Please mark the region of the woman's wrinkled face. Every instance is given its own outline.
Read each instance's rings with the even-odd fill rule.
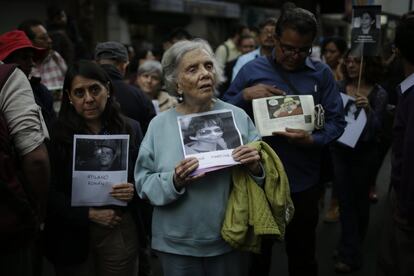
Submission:
[[[212,143],[214,143],[223,136],[223,132],[221,128],[217,125],[212,125],[214,126],[206,126],[200,129],[196,132],[196,140],[201,141]]]
[[[72,105],[78,114],[83,117],[87,121],[92,121],[100,119],[100,117],[104,110],[109,97],[110,96],[108,88],[100,82],[96,80],[82,77],[78,75],[72,81],[70,91],[67,92]]]
[[[187,103],[203,104],[210,101],[214,94],[216,80],[215,77],[215,71],[212,58],[204,49],[197,49],[188,52],[183,56],[178,66],[177,89],[184,94],[184,101]]]
[[[341,58],[341,53],[335,44],[336,43],[330,42],[325,46],[323,57],[324,56],[326,62],[330,67],[334,69],[338,65]]]
[[[152,73],[144,73],[138,76],[137,81],[138,84],[142,91],[149,95],[154,96],[159,92],[161,85],[161,81],[160,76],[158,73],[154,72]]]

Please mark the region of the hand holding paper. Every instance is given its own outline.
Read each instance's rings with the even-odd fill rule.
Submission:
[[[175,168],[173,179],[176,189],[179,190],[187,185],[191,182],[204,176],[204,173],[196,175],[192,175],[192,171],[193,172],[198,168],[199,164],[199,163],[198,159],[194,157],[190,157],[183,160],[179,162]]]
[[[357,94],[355,98],[355,105],[358,107],[366,108],[369,107],[369,102],[367,97],[360,94]]]
[[[254,86],[246,88],[243,91],[243,98],[248,101],[259,98],[269,97],[277,95],[285,95],[286,93],[282,90],[272,86],[264,84],[259,84]]]
[[[278,136],[283,136],[287,138],[290,141],[294,143],[303,144],[311,144],[313,143],[313,139],[310,132],[300,129],[298,129],[286,128],[286,132],[280,131],[273,132],[273,135]]]
[[[254,174],[257,175],[261,174],[261,169],[259,163],[260,159],[261,159],[258,151],[254,148],[245,145],[237,147],[233,152],[231,156],[235,159],[234,160],[243,164]]]
[[[112,191],[110,192],[111,196],[112,196],[117,199],[122,201],[129,202],[133,199],[134,193],[134,185],[131,183],[120,183],[122,184],[117,184],[113,186],[112,187]]]

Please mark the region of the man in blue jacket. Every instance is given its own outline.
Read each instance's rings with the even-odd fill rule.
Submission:
[[[292,8],[284,12],[278,20],[274,36],[275,46],[271,57],[260,57],[245,65],[239,72],[223,99],[245,109],[248,114],[252,116],[252,107],[251,103],[252,99],[281,95],[312,95],[316,104],[321,104],[325,111],[325,122],[323,128],[310,133],[300,129],[286,128],[286,131],[274,133],[272,137],[264,137],[264,141],[271,145],[281,159],[284,165],[289,179],[292,199],[295,206],[295,214],[286,231],[286,249],[288,257],[289,276],[298,275],[317,276],[317,264],[315,256],[315,230],[318,220],[318,201],[320,194],[317,184],[319,180],[322,148],[341,135],[345,126],[342,101],[334,79],[329,67],[319,62],[312,61],[309,57],[312,50],[312,43],[317,33],[317,23],[313,13],[300,8]],[[270,264],[271,248],[271,243],[263,244],[263,250],[259,265],[253,261],[255,275],[267,275]],[[267,258],[267,263],[262,262]]]

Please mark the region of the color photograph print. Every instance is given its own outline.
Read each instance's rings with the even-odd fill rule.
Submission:
[[[266,101],[269,117],[269,119],[272,119],[284,117],[298,115],[302,115],[303,111],[301,103],[299,96],[287,96],[282,98],[276,99],[270,99]]]

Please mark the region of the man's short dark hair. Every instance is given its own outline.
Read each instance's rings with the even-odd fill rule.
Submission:
[[[400,21],[397,26],[396,30],[395,39],[395,45],[399,50],[403,58],[405,58],[410,64],[414,65],[414,52],[412,48],[414,44],[414,11],[405,14],[401,17]]]
[[[287,10],[282,13],[277,22],[276,29],[276,35],[280,37],[285,29],[289,28],[297,32],[302,35],[307,35],[311,34],[314,39],[317,33],[317,22],[315,16],[310,11],[300,8],[293,8]]]
[[[17,28],[19,30],[24,31],[27,36],[30,40],[34,40],[36,35],[35,34],[32,30],[31,28],[34,27],[41,25],[43,26],[43,22],[39,20],[35,19],[28,19],[19,24]]]

